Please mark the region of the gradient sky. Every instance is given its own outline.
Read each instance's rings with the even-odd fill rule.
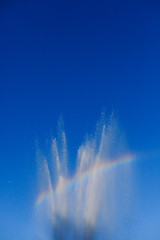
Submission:
[[[157,226],[160,219],[160,209],[159,205],[160,199],[160,163],[159,159],[160,119],[160,4],[157,0],[113,1],[97,1],[79,0],[75,1],[49,0],[44,1],[26,0],[21,1],[3,0],[0,4],[0,160],[0,238],[7,240],[11,239],[6,233],[8,229],[14,229],[18,222],[22,221],[18,214],[26,203],[33,204],[27,192],[33,192],[33,177],[36,170],[35,158],[36,152],[35,141],[40,141],[42,149],[50,135],[56,136],[58,118],[62,115],[64,120],[69,150],[71,167],[75,166],[75,158],[78,147],[83,142],[85,134],[93,131],[103,108],[108,116],[114,112],[125,135],[130,149],[145,154],[148,160],[137,163],[135,174],[137,180],[135,187],[138,194],[135,205],[135,219],[139,221],[136,225],[135,239],[156,240],[160,239],[160,231]],[[17,240],[23,238],[14,236],[14,230],[11,238]],[[23,210],[27,215],[27,208]]]

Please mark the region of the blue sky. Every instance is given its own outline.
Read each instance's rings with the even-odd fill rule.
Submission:
[[[137,209],[138,219],[147,219],[143,214],[148,205],[148,212],[150,216],[144,227],[148,225],[153,228],[153,239],[160,237],[160,231],[156,233],[155,228],[158,218],[157,213],[158,209],[160,170],[159,154],[160,120],[160,6],[158,1],[93,1],[49,1],[31,1],[5,0],[0,3],[0,111],[0,156],[1,160],[0,175],[0,209],[4,211],[4,216],[12,215],[12,211],[22,205],[25,198],[30,200],[27,193],[33,187],[32,178],[36,169],[35,162],[35,154],[36,150],[35,143],[37,139],[43,145],[51,135],[56,135],[58,118],[63,115],[71,160],[73,166],[78,146],[83,142],[85,134],[93,131],[103,108],[108,116],[114,111],[122,130],[126,136],[129,147],[134,151],[150,154],[146,162],[137,164],[137,185],[140,193],[137,199]]]

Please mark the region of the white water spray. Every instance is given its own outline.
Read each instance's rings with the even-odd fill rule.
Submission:
[[[41,228],[39,239],[46,240],[91,240],[106,239],[108,240],[129,239],[130,199],[130,194],[131,168],[130,164],[136,157],[125,150],[123,138],[119,134],[118,128],[116,123],[112,117],[108,123],[103,120],[98,126],[95,136],[87,139],[83,145],[79,147],[77,158],[77,168],[74,176],[71,177],[67,168],[67,161],[68,155],[67,151],[66,138],[64,131],[61,132],[61,146],[59,147],[56,139],[52,139],[51,149],[52,163],[49,164],[44,157],[41,163],[41,172],[39,181],[41,185],[40,192],[36,201],[36,210]]]

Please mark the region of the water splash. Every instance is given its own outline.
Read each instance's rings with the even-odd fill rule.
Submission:
[[[77,240],[119,239],[119,234],[121,234],[121,239],[126,239],[129,235],[130,201],[131,175],[131,164],[137,157],[124,149],[124,141],[119,134],[119,131],[116,122],[111,118],[108,124],[104,120],[98,125],[96,133],[94,137],[90,137],[78,150],[77,163],[77,167],[74,176],[70,176],[67,167],[67,152],[66,137],[64,131],[61,131],[61,147],[59,147],[57,140],[53,138],[51,149],[52,162],[49,169],[49,164],[44,157],[41,163],[41,171],[40,178],[41,186],[41,191],[38,196],[35,203],[35,208],[41,220],[41,231],[43,228],[43,235],[40,239],[50,240],[79,239]]]

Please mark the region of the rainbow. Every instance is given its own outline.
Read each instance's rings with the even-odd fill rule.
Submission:
[[[125,155],[120,157],[120,158],[108,160],[97,164],[96,162],[93,167],[90,169],[80,174],[76,174],[73,178],[69,179],[65,179],[65,184],[64,182],[63,186],[59,187],[54,191],[52,190],[44,192],[41,193],[38,197],[35,204],[37,206],[39,206],[45,202],[48,201],[53,198],[54,195],[60,193],[61,191],[65,191],[78,185],[92,177],[96,175],[102,174],[125,165],[127,165],[136,160],[136,156],[132,154],[129,154]]]

